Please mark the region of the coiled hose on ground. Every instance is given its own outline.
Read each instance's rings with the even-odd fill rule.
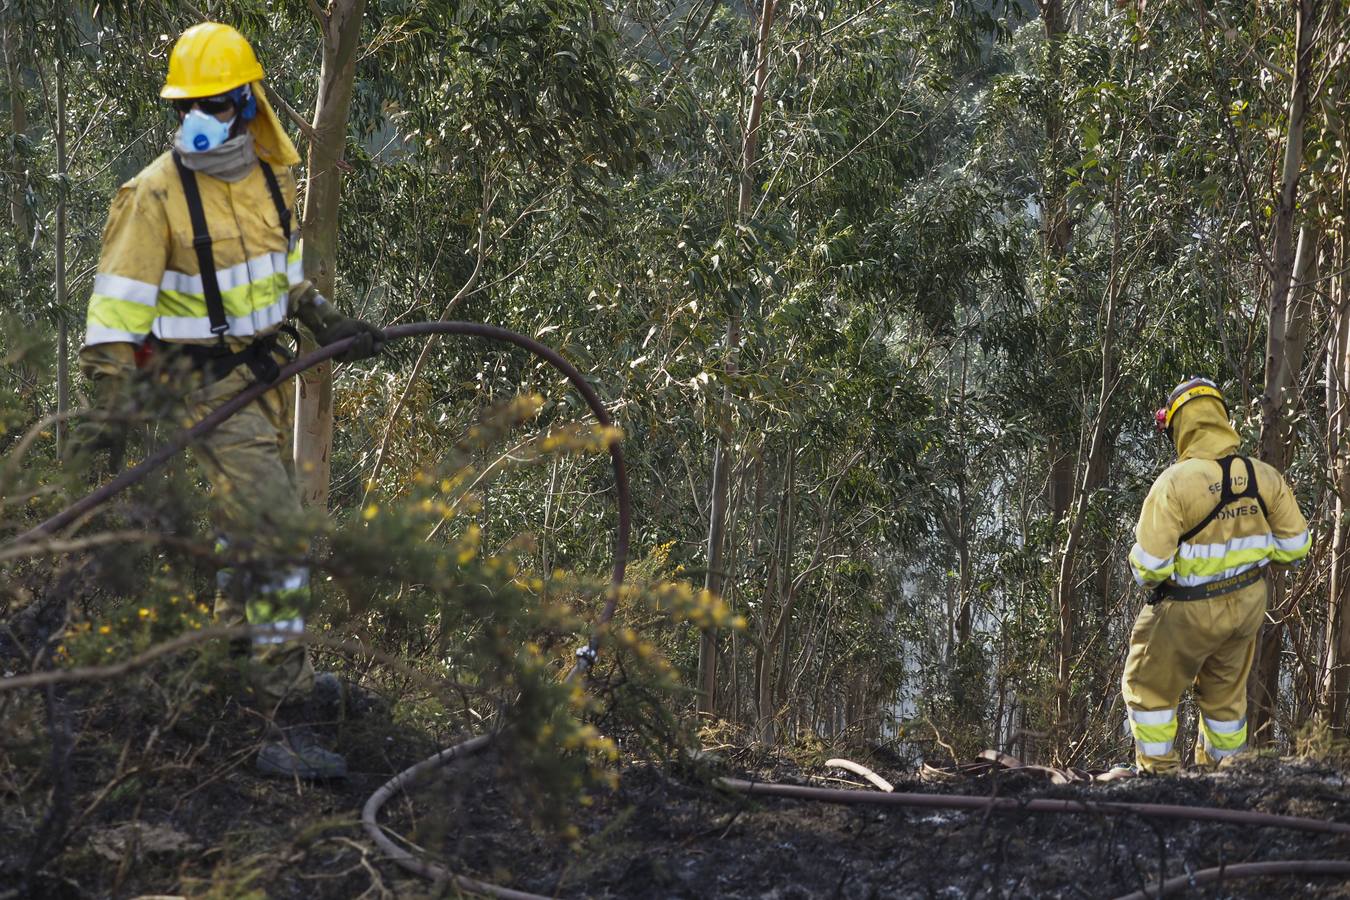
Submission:
[[[875,803],[911,807],[1115,815],[1123,814],[1281,828],[1346,835],[1350,833],[1350,824],[1299,817],[1214,808],[1151,804],[961,796],[854,791],[752,782],[723,778],[715,784],[732,792],[835,803]],[[229,400],[192,427],[177,434],[146,459],[10,542],[15,545],[56,534],[166,463],[180,451],[278,384],[347,350],[351,338],[323,347],[284,366],[275,382],[256,383]],[[438,768],[485,750],[494,736],[486,733],[449,747],[403,771],[381,786],[364,804],[361,820],[366,833],[394,862],[412,873],[468,891],[514,900],[548,900],[542,896],[514,890],[450,872],[442,866],[424,860],[394,842],[378,823],[379,812],[388,800]],[[573,384],[602,426],[613,424],[599,396],[580,372],[555,350],[533,339],[499,327],[478,323],[451,321],[397,325],[384,330],[390,340],[438,334],[470,336],[512,345],[526,350],[553,366]],[[631,526],[629,486],[622,449],[617,442],[611,448],[618,512],[610,592],[586,647],[579,649],[569,679],[585,673],[596,658],[602,629],[613,616],[626,568]],[[1147,894],[1160,897],[1197,881],[1276,874],[1346,874],[1350,863],[1330,860],[1298,860],[1235,865],[1162,881]]]

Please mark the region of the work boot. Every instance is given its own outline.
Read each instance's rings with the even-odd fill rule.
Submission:
[[[335,673],[326,671],[316,673],[309,701],[321,720],[327,722],[336,722],[372,716],[388,717],[389,703],[378,694],[340,677]]]
[[[287,727],[269,726],[267,739],[257,756],[256,767],[262,773],[273,776],[309,780],[319,780],[345,778],[347,771],[347,763],[344,755],[325,749],[312,729],[304,725],[295,725]]]

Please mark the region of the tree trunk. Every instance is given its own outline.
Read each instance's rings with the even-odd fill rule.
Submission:
[[[1061,97],[1064,93],[1056,88],[1062,81],[1062,43],[1068,29],[1061,0],[1040,0],[1039,8],[1046,37],[1046,79],[1049,85],[1045,110],[1045,140],[1041,170],[1041,206],[1044,265],[1049,276],[1053,276],[1068,255],[1073,233],[1073,224],[1067,201],[1068,180],[1064,170],[1067,164],[1068,150]],[[1058,622],[1056,716],[1062,723],[1067,715],[1068,691],[1066,666],[1074,641],[1074,628],[1071,589],[1064,579],[1071,576],[1078,537],[1068,520],[1073,506],[1077,460],[1067,426],[1062,432],[1050,435],[1045,448],[1048,472],[1047,505],[1052,522],[1057,526],[1063,522],[1069,527],[1064,556],[1060,560],[1054,598]],[[1055,366],[1064,349],[1058,335],[1063,330],[1058,323],[1051,323],[1052,335],[1046,349],[1047,365]],[[1046,277],[1046,302],[1052,301],[1053,277]]]
[[[955,646],[949,648],[948,660],[954,659],[957,648],[966,646],[972,638],[974,613],[973,582],[970,535],[972,514],[967,478],[969,459],[965,449],[968,445],[966,412],[969,372],[969,340],[965,339],[963,345],[960,381],[959,406],[957,412],[957,436],[960,446],[960,467],[955,473],[957,496],[957,511],[956,544],[958,564],[958,599],[955,620]]]
[[[321,13],[322,65],[308,158],[308,184],[303,212],[305,273],[321,294],[332,298],[335,280],[341,174],[339,166],[345,151],[350,103],[365,0],[331,0],[327,13]],[[305,505],[327,509],[333,432],[333,392],[331,363],[324,363],[300,375],[296,398],[294,452],[300,498]]]
[[[756,730],[760,740],[770,744],[775,738],[776,693],[775,660],[782,637],[783,615],[786,587],[782,572],[791,539],[790,535],[792,511],[790,499],[792,490],[793,472],[790,440],[777,497],[774,534],[765,576],[765,585],[760,605],[761,613],[760,643],[756,656]]]
[[[1072,240],[1073,224],[1067,204],[1067,178],[1065,174],[1067,143],[1064,133],[1064,117],[1059,98],[1063,92],[1049,90],[1045,113],[1045,142],[1042,172],[1041,202],[1043,248],[1046,265],[1056,265],[1066,257]],[[1049,473],[1047,502],[1053,523],[1062,522],[1071,508],[1076,460],[1065,436],[1052,435],[1047,446]],[[1041,0],[1039,6],[1047,41],[1047,76],[1056,85],[1062,78],[1061,47],[1067,28],[1061,0]],[[1047,350],[1048,362],[1054,364],[1061,349],[1056,340]]]
[[[1350,526],[1345,519],[1350,513],[1350,279],[1342,271],[1347,263],[1347,238],[1342,232],[1337,238],[1336,251],[1328,268],[1339,273],[1330,284],[1333,302],[1332,334],[1326,359],[1326,384],[1328,413],[1329,479],[1335,492],[1334,525],[1324,643],[1326,666],[1319,704],[1328,722],[1339,732],[1345,733],[1350,702],[1350,560],[1346,557],[1350,544]],[[1342,202],[1345,197],[1343,177]]]
[[[1315,277],[1318,240],[1313,228],[1306,226],[1299,233],[1296,258],[1289,281],[1297,283],[1294,302],[1281,312],[1281,321],[1277,327],[1272,310],[1271,332],[1280,331],[1279,351],[1273,358],[1268,351],[1267,392],[1262,401],[1264,408],[1272,380],[1287,380],[1276,391],[1279,402],[1275,409],[1276,417],[1263,423],[1261,442],[1262,459],[1283,471],[1292,459],[1293,443],[1289,409],[1296,373],[1300,370],[1307,339],[1307,324],[1312,315],[1314,290],[1310,283]],[[1252,677],[1249,681],[1249,731],[1255,743],[1263,743],[1270,738],[1269,728],[1279,694],[1281,650],[1284,630],[1286,576],[1273,571],[1268,579],[1270,614],[1258,640]],[[1272,358],[1277,360],[1273,373],[1269,364]]]
[[[1265,389],[1261,398],[1262,422],[1259,449],[1260,457],[1283,472],[1292,457],[1292,428],[1288,417],[1295,377],[1300,367],[1303,347],[1298,337],[1303,330],[1303,316],[1291,315],[1288,301],[1298,262],[1310,267],[1316,244],[1308,230],[1299,233],[1298,247],[1305,257],[1297,260],[1294,232],[1298,188],[1303,168],[1303,142],[1310,80],[1315,18],[1315,0],[1298,0],[1296,27],[1296,53],[1286,127],[1286,135],[1280,185],[1273,222],[1268,333],[1265,364]],[[1250,730],[1254,744],[1269,740],[1268,728],[1279,691],[1280,656],[1283,628],[1277,611],[1274,622],[1268,622],[1258,642],[1255,675],[1249,682]],[[1280,610],[1283,578],[1277,574],[1270,579],[1272,609]]]
[[[0,26],[0,46],[3,50],[11,130],[9,136],[11,151],[8,161],[10,169],[10,191],[7,199],[15,244],[16,260],[20,270],[21,283],[27,283],[27,249],[32,238],[32,223],[28,213],[26,198],[27,175],[18,150],[18,142],[27,135],[29,128],[27,111],[18,56],[19,51],[12,22],[7,19]]]
[[[725,577],[722,561],[726,529],[726,512],[730,489],[731,450],[733,442],[729,389],[724,387],[717,440],[714,453],[712,493],[707,548],[708,565],[705,577],[705,588],[716,596],[722,593]],[[768,77],[768,42],[777,0],[762,0],[756,43],[756,59],[751,100],[742,145],[742,156],[738,192],[738,221],[745,223],[753,210],[755,175],[757,169],[759,129]],[[711,712],[715,709],[717,674],[717,637],[715,628],[707,628],[701,636],[698,663],[698,696],[697,707],[700,712]],[[726,339],[726,371],[729,377],[736,374],[740,326],[738,310],[728,316]]]
[[[1057,655],[1056,709],[1057,733],[1076,738],[1077,730],[1072,719],[1069,682],[1075,645],[1075,606],[1076,564],[1091,497],[1106,476],[1105,460],[1110,451],[1107,439],[1110,401],[1115,389],[1116,375],[1116,354],[1114,336],[1117,284],[1114,280],[1108,290],[1101,334],[1101,377],[1096,415],[1088,447],[1088,455],[1074,504],[1054,590],[1059,627]]]
[[[1046,139],[1043,175],[1045,182],[1042,189],[1044,242],[1050,259],[1060,259],[1066,254],[1072,238],[1073,223],[1067,202],[1068,178],[1064,171],[1067,154],[1067,140],[1065,134],[1063,111],[1058,98],[1063,94],[1052,90],[1046,108]],[[1047,41],[1047,65],[1049,78],[1057,84],[1062,78],[1062,42],[1068,30],[1061,0],[1041,0],[1039,6]]]
[[[713,464],[709,529],[707,541],[707,570],[705,574],[705,590],[719,596],[725,583],[722,560],[726,525],[726,510],[729,498],[729,451],[732,438],[727,393],[724,387],[723,408],[719,413],[718,435]],[[710,626],[704,629],[700,637],[698,660],[698,712],[713,713],[716,704],[717,646],[716,629]],[[734,358],[732,347],[733,328],[729,325],[727,338],[729,359]],[[728,361],[729,370],[735,364]]]
[[[1272,268],[1270,272],[1269,322],[1265,366],[1266,385],[1261,399],[1262,419],[1260,457],[1283,471],[1292,457],[1291,428],[1288,415],[1294,381],[1301,365],[1301,346],[1295,347],[1290,340],[1289,328],[1301,328],[1304,318],[1288,314],[1290,291],[1299,257],[1305,252],[1304,239],[1313,237],[1305,230],[1300,231],[1296,253],[1294,237],[1297,193],[1303,167],[1303,146],[1310,75],[1315,0],[1300,0],[1297,21],[1297,55],[1289,109],[1280,191],[1277,199],[1273,227]],[[1315,255],[1315,241],[1305,249]],[[1312,264],[1309,256],[1302,264]]]
[[[791,667],[790,652],[792,641],[797,586],[793,560],[799,514],[795,489],[797,454],[797,443],[795,437],[789,435],[786,445],[787,466],[784,481],[784,505],[786,512],[786,528],[780,551],[781,558],[778,568],[781,603],[775,637],[778,657],[773,681],[772,698],[775,707],[782,707],[788,702],[788,683]],[[827,522],[828,513],[823,511],[822,523]]]
[[[58,50],[55,68],[56,88],[56,107],[55,140],[57,155],[57,197],[55,215],[54,287],[58,335],[57,362],[57,408],[56,443],[57,457],[61,458],[66,445],[67,428],[64,416],[69,407],[69,329],[66,309],[68,298],[66,247],[67,238],[68,174],[66,115],[67,88],[65,70],[63,41],[58,40]]]

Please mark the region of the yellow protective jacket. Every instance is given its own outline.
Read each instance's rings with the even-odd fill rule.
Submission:
[[[151,334],[166,342],[214,343],[186,199],[171,153],[166,151],[122,187],[112,202],[103,236],[101,256],[87,312],[87,330],[80,356],[82,368],[89,377],[120,376],[134,366],[134,350]],[[279,213],[260,166],[271,165],[287,208],[294,211],[297,185],[289,167],[300,159],[267,102],[260,84],[253,85],[260,113],[250,124],[261,165],[235,184],[198,172],[196,179],[212,244],[213,261],[229,325],[227,340],[233,350],[276,330],[306,302],[321,302],[304,276],[298,217],[292,214],[291,239],[288,245]]]
[[[1241,499],[1232,503],[1190,540],[1182,541],[1180,536],[1201,522],[1219,503],[1222,472],[1217,460],[1237,453],[1240,441],[1218,399],[1202,396],[1185,404],[1173,417],[1172,432],[1179,459],[1158,477],[1146,498],[1136,528],[1136,541],[1128,557],[1136,582],[1149,587],[1168,581],[1183,587],[1198,586],[1228,578],[1271,563],[1287,564],[1304,558],[1311,548],[1307,523],[1287,482],[1275,468],[1253,458],[1258,491],[1266,507],[1265,515],[1255,499]],[[1247,487],[1247,469],[1239,459],[1229,464],[1233,489],[1239,494]]]

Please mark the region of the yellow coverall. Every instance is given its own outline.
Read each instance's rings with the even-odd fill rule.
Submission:
[[[1221,402],[1211,396],[1188,401],[1172,418],[1172,433],[1179,459],[1157,478],[1143,505],[1129,559],[1136,582],[1149,588],[1164,583],[1188,588],[1214,583],[1275,563],[1289,564],[1305,557],[1311,544],[1306,521],[1287,482],[1275,468],[1253,459],[1258,491],[1267,511],[1253,497],[1236,500],[1192,538],[1182,541],[1183,534],[1200,523],[1219,503],[1223,473],[1217,460],[1236,454],[1240,443]],[[1203,600],[1164,599],[1141,610],[1133,628],[1122,683],[1139,769],[1159,773],[1178,770],[1181,762],[1175,745],[1178,703],[1186,687],[1193,685],[1201,716],[1201,737],[1195,748],[1195,764],[1207,768],[1247,747],[1246,686],[1267,601],[1267,585],[1263,578],[1247,586]],[[1233,490],[1240,494],[1247,486],[1247,469],[1240,458],[1229,463]]]
[[[152,334],[165,343],[214,345],[186,199],[170,153],[164,153],[120,189],[111,206],[87,319],[86,340],[80,352],[81,369],[91,379],[134,377],[135,351]],[[306,303],[324,303],[304,277],[296,224],[289,242],[260,166],[271,164],[288,210],[295,207],[295,180],[289,168],[300,160],[259,85],[253,84],[259,114],[249,125],[262,164],[233,184],[199,172],[196,179],[210,236],[217,278],[229,323],[228,349],[239,350],[258,337],[274,333]],[[268,540],[301,517],[301,509],[292,473],[289,421],[293,388],[287,384],[236,414],[191,449],[212,485],[215,514],[224,539]],[[221,570],[216,614],[228,625],[246,621],[300,633],[309,599],[309,572],[303,567],[276,565],[257,571]],[[255,641],[252,686],[266,702],[306,693],[314,676],[302,645],[269,636]],[[246,365],[208,385],[198,371],[183,384],[179,426],[190,426],[244,388],[255,378]]]

